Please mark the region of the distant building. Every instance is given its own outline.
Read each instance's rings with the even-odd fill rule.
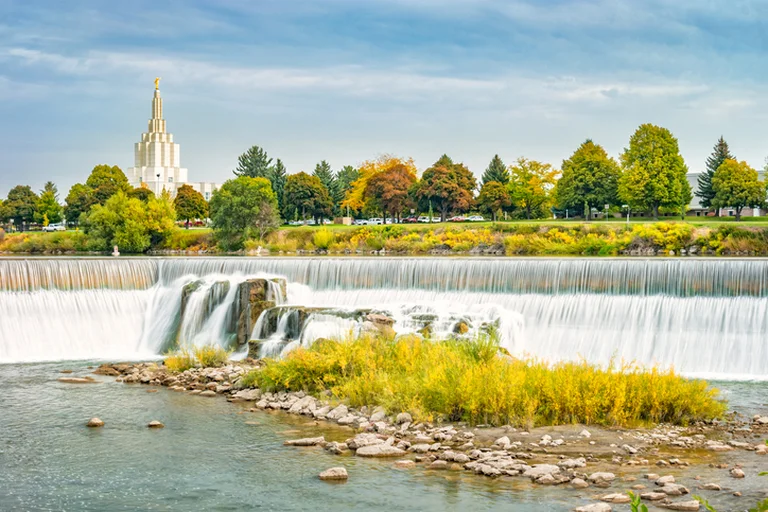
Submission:
[[[219,188],[220,184],[209,182],[189,182],[188,177],[188,170],[180,166],[180,145],[173,142],[173,134],[166,132],[166,122],[163,118],[162,101],[159,90],[159,79],[157,79],[152,105],[152,113],[147,132],[142,134],[140,142],[135,143],[134,167],[128,169],[126,174],[130,184],[134,187],[144,186],[158,195],[165,189],[174,197],[177,189],[186,183],[202,194],[206,201],[210,199],[214,190]]]
[[[709,209],[702,207],[699,197],[695,195],[698,188],[698,178],[701,173],[688,173],[687,177],[693,196],[687,214],[689,216],[703,217],[716,215],[714,209]],[[744,207],[741,213],[742,217],[757,217],[765,215],[766,210],[759,208]],[[722,217],[736,216],[736,213],[734,208],[721,208],[718,214]],[[765,172],[761,169],[758,173],[758,180],[765,180]]]

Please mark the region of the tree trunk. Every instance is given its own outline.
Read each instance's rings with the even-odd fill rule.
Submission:
[[[531,218],[531,210],[530,206],[526,206],[526,214],[527,220],[530,220]]]
[[[584,204],[584,208],[585,218],[587,222],[591,220],[591,210],[587,201],[585,201]]]
[[[492,211],[492,222],[496,222],[496,220],[497,216],[496,211]]]
[[[654,220],[659,220],[659,213],[658,215],[659,208],[658,204],[654,204],[652,209],[653,213]]]
[[[447,212],[447,206],[445,206],[441,208],[441,222],[446,222]]]
[[[741,212],[743,207],[739,207],[736,207],[736,215],[735,219],[737,223],[738,222],[741,220]]]

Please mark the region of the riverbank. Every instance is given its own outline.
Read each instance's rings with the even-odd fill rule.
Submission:
[[[572,425],[520,429],[509,426],[470,426],[466,423],[436,423],[415,421],[406,413],[389,415],[383,409],[353,408],[324,396],[312,396],[302,392],[264,392],[258,388],[238,389],[240,380],[249,372],[262,367],[262,362],[250,360],[217,368],[198,368],[175,374],[154,363],[102,365],[95,373],[112,376],[122,382],[166,387],[172,391],[213,398],[221,394],[253,414],[268,413],[307,417],[317,429],[317,436],[285,439],[285,443],[298,449],[322,450],[341,459],[329,458],[328,465],[344,465],[344,457],[385,458],[398,468],[467,473],[507,481],[513,486],[530,484],[530,489],[558,486],[593,503],[627,503],[627,490],[632,490],[654,505],[674,510],[699,510],[698,503],[691,502],[690,494],[700,494],[719,510],[735,510],[751,506],[755,501],[767,498],[756,473],[764,469],[768,448],[763,441],[768,435],[768,416],[746,418],[732,413],[725,421],[697,422],[687,427],[660,425],[645,429],[621,429],[592,426]],[[337,436],[322,435],[329,425],[339,429]]]
[[[217,248],[213,231],[199,229],[191,230],[178,229],[160,245],[151,248],[148,254],[167,255],[239,254],[244,255],[409,255],[582,256],[768,256],[768,227],[759,223],[708,222],[702,224],[690,222],[624,223],[597,222],[587,223],[544,221],[536,223],[510,222],[468,224],[426,224],[367,226],[335,226],[282,228],[268,235],[265,240],[248,240],[244,252],[226,253]],[[66,232],[6,234],[0,241],[0,254],[99,254],[91,251],[86,233],[77,231]]]

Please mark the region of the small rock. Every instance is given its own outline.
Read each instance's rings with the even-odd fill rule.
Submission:
[[[597,503],[578,507],[573,511],[577,512],[611,512],[612,508],[606,503]]]
[[[655,481],[656,485],[663,486],[670,483],[675,483],[675,477],[672,475],[665,475],[665,476],[657,478]]]
[[[363,457],[390,457],[401,456],[405,454],[405,451],[396,447],[385,444],[378,444],[374,445],[371,445],[360,448],[355,452],[355,455]]]
[[[86,425],[88,427],[94,428],[103,427],[105,423],[100,419],[96,417],[94,417],[89,420]]]
[[[718,491],[722,490],[720,485],[713,483],[708,483],[701,486],[701,489],[706,490]]]
[[[335,468],[330,468],[320,473],[318,477],[322,480],[329,481],[348,480],[348,474],[347,470],[343,467],[333,467]]]
[[[77,384],[83,384],[96,383],[97,381],[91,377],[87,376],[85,377],[61,377],[57,379],[59,382]]]
[[[212,397],[216,396],[216,392],[212,390],[206,390],[199,393],[199,396],[206,397]]]
[[[697,511],[700,509],[700,505],[699,501],[695,500],[689,500],[691,501],[679,502],[668,502],[658,503],[657,506],[670,510],[683,511]]]
[[[600,497],[600,500],[605,502],[619,504],[628,503],[632,500],[630,498],[627,494],[619,493],[613,493]]]
[[[319,437],[311,438],[304,438],[292,440],[286,440],[283,444],[287,446],[293,446],[304,447],[315,446],[320,445],[325,443],[325,440],[323,436]]]
[[[440,470],[447,469],[448,465],[447,461],[443,460],[437,460],[433,462],[426,468],[429,469],[436,470]]]
[[[640,494],[641,499],[651,501],[658,501],[667,498],[666,494],[662,492],[647,492]]]
[[[745,474],[743,470],[739,468],[731,468],[730,473],[731,477],[739,479],[744,478],[745,478]]]
[[[396,424],[401,425],[399,424],[410,423],[414,420],[412,420],[412,416],[408,413],[407,412],[403,412],[403,413],[398,414],[396,418]]]
[[[150,421],[147,426],[149,428],[164,428],[165,425],[162,422],[155,420],[151,421]]]
[[[614,474],[609,472],[596,472],[589,475],[588,480],[592,482],[603,481],[608,482],[612,482],[616,478]]]
[[[589,484],[584,480],[580,478],[574,478],[570,483],[573,488],[580,489],[589,487]]]
[[[395,461],[394,465],[396,468],[405,469],[409,469],[415,467],[415,462],[411,460],[397,460],[399,461]]]
[[[536,464],[522,474],[524,477],[528,477],[533,479],[537,479],[546,474],[556,474],[560,472],[560,468],[558,466],[547,464]]]
[[[678,496],[689,493],[689,490],[685,487],[681,485],[672,483],[669,483],[660,488],[659,491],[668,495],[669,496]]]
[[[591,437],[591,433],[588,430],[584,429],[579,433],[579,436],[586,438],[590,438]],[[602,505],[601,503],[600,505]]]

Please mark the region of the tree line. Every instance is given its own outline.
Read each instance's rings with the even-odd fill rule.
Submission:
[[[28,186],[15,186],[0,204],[0,221],[22,227],[34,222],[44,225],[66,221],[95,233],[104,244],[120,241],[140,248],[156,242],[168,222],[210,218],[219,244],[226,249],[240,249],[248,238],[262,238],[283,221],[314,219],[319,224],[323,219],[344,216],[364,217],[377,216],[398,220],[414,212],[438,215],[443,222],[450,216],[478,210],[496,220],[501,215],[527,219],[574,216],[590,218],[595,210],[607,214],[627,207],[657,217],[661,214],[684,214],[694,196],[686,176],[688,169],[679,151],[678,141],[668,129],[646,123],[637,128],[618,160],[609,156],[603,147],[588,139],[557,169],[550,164],[521,157],[508,166],[495,154],[479,181],[466,166],[444,154],[420,174],[413,160],[387,155],[336,171],[323,159],[311,174],[300,172],[289,175],[281,159],[273,160],[265,150],[255,145],[239,156],[234,179],[225,182],[208,202],[188,184],[179,188],[173,201],[165,194],[158,198],[146,187],[132,188],[119,166],[97,165],[84,182],[73,185],[61,206],[55,184],[48,182],[38,195]],[[719,138],[694,191],[706,209],[734,208],[737,221],[745,207],[764,205],[766,197],[765,183],[759,180],[757,171],[734,157],[723,137]],[[104,223],[111,223],[114,229],[102,229]],[[162,222],[155,218],[161,212]]]

